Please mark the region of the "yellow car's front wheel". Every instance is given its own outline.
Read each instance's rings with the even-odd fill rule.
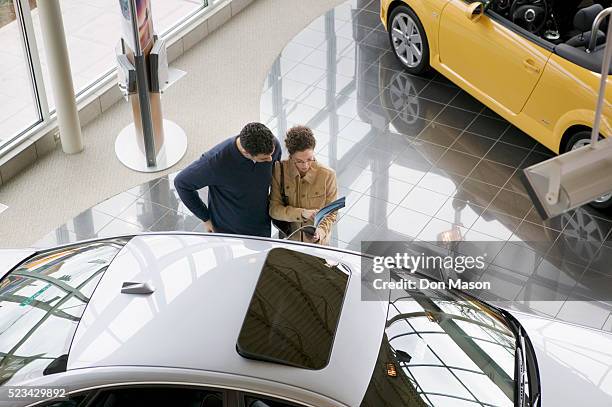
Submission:
[[[415,74],[419,74],[429,69],[429,46],[425,31],[419,19],[411,9],[405,6],[399,6],[390,13],[388,24],[389,38],[393,50],[396,56],[409,73]]]

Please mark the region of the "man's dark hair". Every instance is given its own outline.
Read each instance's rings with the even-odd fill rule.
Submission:
[[[275,147],[274,136],[268,127],[261,123],[253,122],[244,126],[239,135],[241,146],[252,156],[256,156],[261,154],[268,155],[272,154]]]
[[[294,126],[288,130],[286,135],[285,144],[290,155],[292,154],[310,149],[314,149],[316,145],[316,140],[311,129],[305,126]]]

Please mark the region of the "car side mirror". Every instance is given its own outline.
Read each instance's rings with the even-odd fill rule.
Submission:
[[[466,8],[466,9],[465,13],[467,18],[474,22],[478,21],[480,18],[484,13],[485,8],[485,4],[483,2],[477,1],[472,3]]]

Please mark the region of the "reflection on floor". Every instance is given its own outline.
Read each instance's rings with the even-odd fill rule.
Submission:
[[[334,232],[333,245],[358,251],[362,240],[418,240],[435,241],[450,233],[467,241],[506,241],[507,267],[489,267],[480,278],[493,284],[495,299],[514,300],[513,307],[612,331],[612,222],[609,215],[586,207],[545,222],[538,217],[519,179],[521,169],[550,157],[552,153],[435,72],[421,78],[406,74],[390,51],[387,38],[379,19],[377,0],[352,0],[330,11],[313,22],[287,45],[272,67],[261,97],[261,118],[280,138],[293,124],[305,124],[313,128],[318,141],[316,158],[336,170],[341,196],[347,196],[347,207],[342,213]],[[202,231],[202,225],[182,204],[177,196],[170,176],[134,188],[97,205],[41,239],[41,246],[121,233],[177,230]]]

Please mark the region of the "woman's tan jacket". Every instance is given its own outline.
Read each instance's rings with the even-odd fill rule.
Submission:
[[[291,222],[293,232],[300,227],[313,224],[313,220],[303,220],[302,215],[302,209],[319,209],[337,199],[337,192],[336,175],[333,170],[323,165],[314,162],[308,172],[301,178],[295,165],[290,160],[283,160],[275,164],[271,186],[270,208],[269,213],[272,218],[279,220]],[[337,217],[337,213],[333,213],[325,218],[319,226],[320,234],[319,244],[329,245],[331,229]],[[280,165],[283,165],[285,190],[289,203],[288,207],[283,205],[280,190]],[[290,240],[309,241],[302,232],[298,232]]]

